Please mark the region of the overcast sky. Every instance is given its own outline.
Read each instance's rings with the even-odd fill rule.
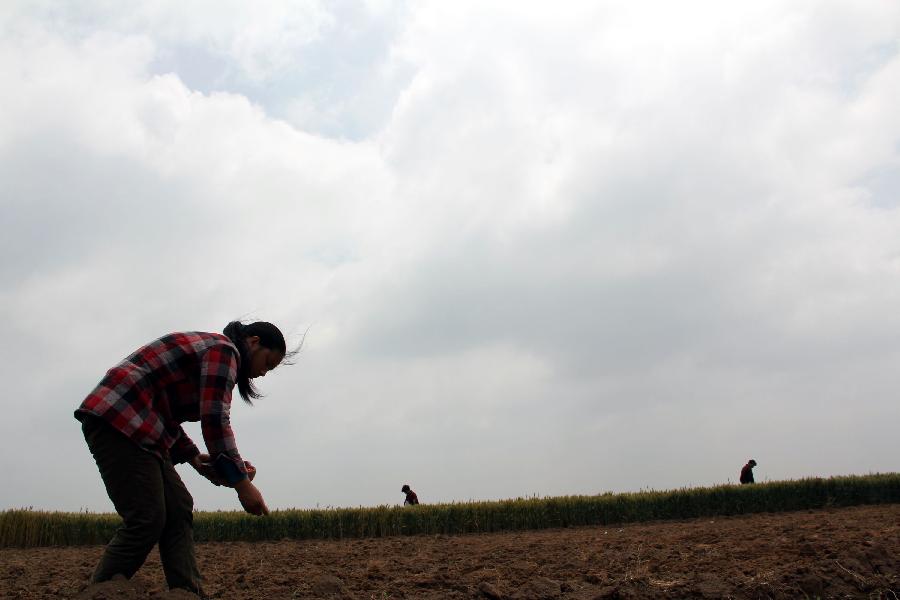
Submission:
[[[240,451],[259,468],[257,483],[271,508],[396,504],[406,482],[427,502],[657,489],[734,482],[744,461],[755,457],[757,480],[898,471],[900,441],[900,2],[884,1],[624,2],[392,2],[388,0],[173,2],[151,3],[16,1],[0,2],[0,327],[4,417],[0,421],[0,508],[112,511],[73,411],[109,367],[147,341],[176,330],[220,331],[232,319],[273,321],[295,345],[308,330],[297,364],[277,369],[259,383],[266,396],[250,408],[235,397],[233,423]],[[240,509],[234,492],[211,486],[183,465],[180,469],[199,509]],[[198,425],[185,427],[202,446]]]

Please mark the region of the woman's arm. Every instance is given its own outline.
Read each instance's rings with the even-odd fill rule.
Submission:
[[[224,344],[207,349],[201,360],[200,403],[200,420],[203,437],[213,461],[227,460],[231,462],[238,473],[229,482],[237,492],[240,502],[247,512],[258,515],[268,514],[268,509],[260,492],[250,481],[247,468],[239,453],[230,423],[230,412],[233,388],[237,379],[238,357],[233,348]]]
[[[237,373],[237,355],[230,346],[220,345],[208,349],[201,358],[200,389],[200,405],[199,409],[202,434],[209,453],[213,460],[218,460],[221,455],[232,462],[243,476],[247,475],[246,468],[238,450],[230,422],[230,412],[233,388],[235,384]]]

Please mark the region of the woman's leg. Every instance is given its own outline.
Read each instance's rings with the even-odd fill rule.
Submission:
[[[166,523],[166,501],[164,481],[160,459],[140,447],[100,418],[86,417],[83,423],[83,430],[87,443],[96,462],[110,498],[124,522],[108,545],[92,577],[94,583],[105,581],[118,574],[131,578],[144,562],[150,551],[160,538]]]
[[[167,460],[162,463],[162,470],[165,493],[166,511],[166,522],[159,541],[159,551],[168,586],[172,588],[184,588],[202,596],[200,585],[200,576],[196,560],[193,539],[193,499],[171,462]]]

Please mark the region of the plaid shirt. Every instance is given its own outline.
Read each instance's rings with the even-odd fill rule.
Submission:
[[[214,461],[220,454],[234,462],[242,474],[246,474],[246,468],[237,448],[230,424],[231,393],[235,384],[240,357],[236,347],[225,335],[193,331],[167,334],[137,350],[108,372],[75,412],[75,417],[80,420],[86,415],[94,415],[102,418],[142,447],[162,457],[170,456],[174,463],[187,462],[200,452],[181,427],[181,422],[200,421],[202,433],[208,452]]]

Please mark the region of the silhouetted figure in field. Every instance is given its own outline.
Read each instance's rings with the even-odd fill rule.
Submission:
[[[404,501],[404,505],[418,505],[419,501],[417,496],[415,492],[411,490],[410,486],[408,484],[404,484],[400,490],[407,495]]]
[[[751,459],[742,467],[740,474],[740,484],[750,484],[754,483],[754,478],[752,469],[757,465],[756,460]]]

